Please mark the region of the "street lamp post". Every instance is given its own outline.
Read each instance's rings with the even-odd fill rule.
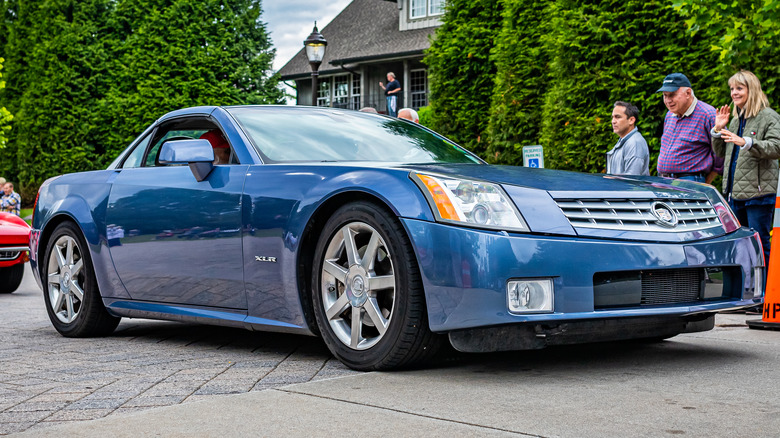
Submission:
[[[307,57],[309,61],[312,71],[312,106],[317,106],[318,86],[318,69],[324,57],[327,42],[321,33],[319,32],[315,21],[313,31],[304,42]]]

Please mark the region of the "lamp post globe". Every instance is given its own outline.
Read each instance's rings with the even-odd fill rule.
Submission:
[[[326,40],[317,28],[316,21],[312,32],[304,42],[307,57],[309,61],[312,71],[312,106],[317,106],[318,84],[318,69],[324,57],[327,44]]]

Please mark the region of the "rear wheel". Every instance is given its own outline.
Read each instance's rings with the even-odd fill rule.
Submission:
[[[9,267],[0,268],[0,293],[12,293],[18,288],[22,280],[24,272],[24,264],[20,263]]]
[[[56,330],[66,337],[83,337],[100,336],[111,334],[121,319],[109,314],[102,302],[88,249],[79,229],[73,223],[64,222],[55,229],[48,244],[42,266],[46,308],[50,319]]]
[[[414,365],[432,357],[446,339],[430,332],[420,274],[410,243],[400,223],[387,211],[373,204],[360,202],[349,204],[339,209],[327,222],[317,244],[312,279],[314,308],[318,327],[328,347],[337,358],[352,368],[360,370],[380,370]]]

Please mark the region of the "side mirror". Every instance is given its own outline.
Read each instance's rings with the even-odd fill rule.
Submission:
[[[159,158],[160,164],[188,164],[197,181],[203,181],[213,169],[214,153],[210,142],[205,139],[190,139],[186,140],[174,140],[163,143]]]

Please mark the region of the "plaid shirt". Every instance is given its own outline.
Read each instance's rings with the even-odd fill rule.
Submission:
[[[695,100],[693,105],[694,109],[690,114],[686,113],[681,117],[677,117],[673,112],[668,112],[665,118],[657,169],[659,173],[709,173],[713,168],[713,156],[711,146],[710,131],[714,125],[716,113],[715,108],[704,102]]]
[[[14,214],[20,217],[21,196],[15,192],[13,192],[9,195],[3,194],[0,198],[0,211]]]

